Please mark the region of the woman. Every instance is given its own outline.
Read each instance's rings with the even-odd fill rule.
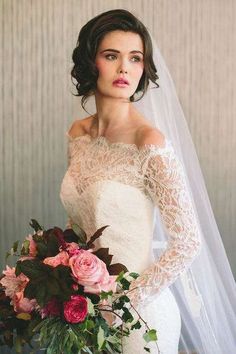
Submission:
[[[99,227],[109,224],[97,244],[98,247],[109,247],[114,262],[122,262],[130,270],[141,274],[132,284],[131,300],[151,328],[156,328],[158,337],[158,346],[162,354],[176,354],[181,347],[187,353],[224,353],[222,348],[228,347],[227,353],[233,353],[233,337],[229,327],[227,341],[223,343],[221,338],[215,338],[216,330],[212,326],[210,312],[206,312],[206,302],[201,301],[193,303],[193,299],[207,300],[210,290],[202,290],[203,298],[190,296],[186,289],[190,289],[184,275],[191,265],[193,280],[201,285],[202,279],[197,279],[193,268],[198,259],[205,261],[208,254],[208,249],[201,250],[204,240],[185,171],[184,161],[179,158],[172,142],[162,130],[150,123],[152,118],[143,113],[134,105],[135,95],[141,92],[140,103],[144,102],[150,81],[156,85],[155,90],[159,90],[157,71],[153,60],[152,41],[146,28],[136,17],[126,10],[112,10],[97,16],[88,22],[80,31],[77,46],[73,53],[74,66],[71,74],[77,81],[78,96],[82,96],[82,107],[89,96],[94,95],[96,104],[96,114],[74,122],[67,134],[69,141],[69,168],[62,182],[60,196],[69,216],[68,227],[72,221],[80,225],[91,236]],[[141,328],[124,340],[124,353],[143,353],[144,341],[142,337],[145,329]],[[168,239],[167,247],[156,260],[152,249],[154,212],[158,210],[161,218],[156,217],[157,239]],[[195,319],[191,312],[196,309],[196,303],[201,305],[201,314]],[[150,347],[152,353],[159,353],[154,343]],[[212,276],[210,265],[205,274]],[[182,289],[177,287],[181,275]],[[167,238],[160,234],[166,229]],[[170,288],[173,284],[175,296]]]

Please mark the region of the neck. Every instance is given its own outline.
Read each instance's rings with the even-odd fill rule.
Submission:
[[[100,97],[100,95],[96,93],[95,98],[97,113],[93,116],[92,129],[97,136],[105,135],[106,133],[110,133],[122,127],[129,125],[136,110],[130,101],[126,100],[128,99],[105,97]]]

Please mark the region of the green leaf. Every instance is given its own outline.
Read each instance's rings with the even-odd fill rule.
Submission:
[[[30,242],[29,240],[24,240],[22,244],[21,253],[21,255],[27,255],[29,254],[29,250]]]
[[[95,327],[94,321],[87,319],[86,324],[86,329],[89,331]]]
[[[116,282],[120,282],[120,281],[123,277],[125,272],[123,271],[121,271],[116,279]]]
[[[115,310],[118,309],[122,309],[124,307],[124,303],[119,301],[117,301],[112,304],[112,308]]]
[[[25,274],[28,278],[32,279],[44,276],[52,271],[53,268],[39,261],[39,260],[34,259],[32,260],[25,260],[21,262],[20,266],[21,272]],[[18,261],[17,264],[19,263]]]
[[[137,329],[141,328],[141,324],[139,320],[136,321],[138,322],[136,322],[131,326],[131,330],[136,329]]]
[[[106,340],[111,343],[116,344],[120,341],[119,340],[116,336],[111,336],[111,335],[107,337],[106,336]]]
[[[106,225],[102,227],[97,230],[96,231],[91,237],[87,244],[89,248],[90,247],[92,246],[94,241],[99,237],[102,235],[103,230],[109,226],[111,225]]]
[[[146,342],[155,341],[157,340],[156,330],[155,329],[151,329],[151,330],[145,332],[147,333],[143,334],[143,338],[144,338]]]
[[[74,231],[72,230],[74,229],[69,228],[70,229],[66,229],[63,231],[64,239],[65,241],[69,243],[73,242],[78,243],[78,239],[79,240],[77,233],[76,235]]]
[[[10,251],[7,252],[5,258],[5,260],[6,262],[9,256],[13,256],[17,251],[18,246],[19,242],[20,241],[15,241],[13,244],[12,249],[11,247]]]
[[[18,353],[22,353],[22,349],[23,345],[22,340],[22,336],[18,335],[17,335],[15,339],[14,346],[16,352]]]
[[[125,303],[126,302],[130,302],[130,300],[128,296],[126,295],[122,295],[119,297],[119,301]]]
[[[111,289],[109,292],[101,291],[100,296],[101,300],[106,299],[110,296],[112,296],[113,292]]]
[[[5,261],[6,263],[8,259],[11,254],[10,252],[7,252],[5,257]]]
[[[92,315],[93,317],[95,314],[94,305],[89,297],[88,299],[87,297],[88,309],[88,313]]]
[[[125,307],[123,308],[124,314],[123,312],[122,319],[126,322],[131,322],[135,319],[134,318],[129,310]]]
[[[54,233],[53,234],[53,230],[52,230],[49,235],[47,246],[47,256],[51,257],[52,256],[56,256],[58,254],[59,250],[59,243],[58,239]]]
[[[20,275],[22,271],[21,270],[21,266],[22,262],[20,261],[18,261],[15,268],[15,275],[18,276]]]
[[[83,349],[83,353],[84,352],[91,354],[93,354],[95,353],[91,351],[88,347],[84,347]]]
[[[121,283],[123,289],[125,290],[129,290],[130,285],[131,281],[130,283],[127,279],[123,278],[120,280],[120,284]]]
[[[72,224],[72,228],[75,233],[78,237],[80,242],[82,243],[86,243],[87,239],[87,236],[84,230],[77,224]]]
[[[60,293],[60,287],[58,283],[57,279],[56,279],[52,277],[51,277],[47,279],[46,284],[47,289],[50,294],[56,296],[54,295],[59,295]]]
[[[49,291],[48,290],[48,283],[47,278],[46,278],[41,281],[37,279],[29,281],[24,291],[24,296],[30,299],[31,299],[35,298],[40,306],[42,307],[45,306],[51,297],[51,295]]]
[[[98,349],[102,349],[101,348],[105,340],[104,333],[104,331],[102,327],[100,326],[99,325],[99,330],[97,334],[98,348]]]
[[[144,347],[144,350],[148,352],[150,352],[150,348],[146,347]]]
[[[14,242],[13,245],[12,250],[13,248],[14,253],[17,252],[19,241],[18,240]]]
[[[69,298],[72,293],[73,292],[72,287],[73,280],[71,276],[71,272],[70,267],[61,265],[58,265],[58,266],[54,268],[52,273],[51,275],[55,280],[56,278],[60,291],[59,289],[58,295],[60,299],[60,300],[65,301]]]
[[[137,279],[139,276],[139,274],[134,272],[130,272],[129,275],[135,279]]]
[[[36,231],[34,232],[36,232],[40,230],[43,230],[43,226],[42,228],[37,221],[38,220],[32,219],[31,218],[31,223],[28,224]]]
[[[36,243],[37,252],[37,256],[40,258],[44,258],[47,257],[47,246],[44,241],[43,238],[42,240],[38,241],[40,240],[35,241]],[[33,238],[34,240],[34,237]]]

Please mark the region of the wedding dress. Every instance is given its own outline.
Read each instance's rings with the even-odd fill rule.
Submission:
[[[109,225],[103,232],[102,236],[95,241],[96,248],[107,247],[113,256],[112,263],[121,262],[131,271],[143,274],[133,282],[133,287],[138,287],[133,292],[131,299],[150,328],[156,328],[158,338],[157,343],[161,354],[177,354],[181,330],[181,314],[177,303],[171,289],[171,285],[191,264],[198,255],[201,248],[200,234],[186,185],[185,177],[182,166],[169,139],[165,138],[164,146],[149,144],[139,147],[134,144],[119,142],[110,142],[103,136],[93,138],[88,134],[72,138],[67,131],[68,145],[68,168],[61,184],[60,197],[69,217],[66,227],[70,226],[72,222],[77,223],[83,228],[89,237],[100,227]],[[160,241],[160,258],[155,262],[151,244],[153,235],[154,217],[154,211],[156,207],[160,210],[161,219],[170,237],[164,249]],[[143,324],[140,329],[132,332],[130,337],[124,337],[124,354],[144,354],[145,341],[142,336],[146,329]],[[155,343],[148,343],[152,354],[157,354],[158,350]]]

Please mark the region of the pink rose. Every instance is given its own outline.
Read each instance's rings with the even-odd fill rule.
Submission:
[[[70,258],[69,263],[73,274],[78,283],[84,286],[84,291],[90,293],[98,294],[102,291],[111,291],[116,292],[116,288],[117,284],[115,280],[118,276],[110,276],[107,270],[106,264],[95,255],[89,251],[83,250],[81,249],[78,253]]]
[[[52,298],[47,304],[40,312],[41,312],[41,317],[44,318],[50,316],[59,316],[60,314],[60,305],[56,298]]]
[[[87,286],[84,287],[84,291],[89,293],[100,294],[102,290],[103,291],[107,292],[111,290],[115,293],[117,290],[117,282],[114,280],[118,277],[116,276],[109,276],[108,282],[101,283],[97,283],[93,285]]]
[[[65,251],[60,252],[60,253],[53,257],[48,257],[43,260],[43,263],[46,264],[51,265],[49,266],[55,267],[61,264],[67,266],[68,266],[69,262],[69,256],[67,252]]]
[[[65,302],[64,303],[64,316],[67,322],[72,323],[76,323],[84,321],[84,320],[87,315],[88,311],[88,307],[86,298],[80,295],[72,295],[70,300]]]
[[[37,305],[37,303],[35,299],[29,299],[25,297],[24,296],[24,291],[20,291],[22,292],[17,292],[13,297],[11,303],[14,307],[14,311],[18,313],[24,312],[25,313],[29,313],[33,311]]]
[[[109,280],[109,274],[106,267],[106,264],[95,255],[88,251],[81,249],[78,254],[72,256],[69,260],[69,264],[71,268],[73,274],[78,283],[84,286],[91,286],[97,283],[107,283]]]

